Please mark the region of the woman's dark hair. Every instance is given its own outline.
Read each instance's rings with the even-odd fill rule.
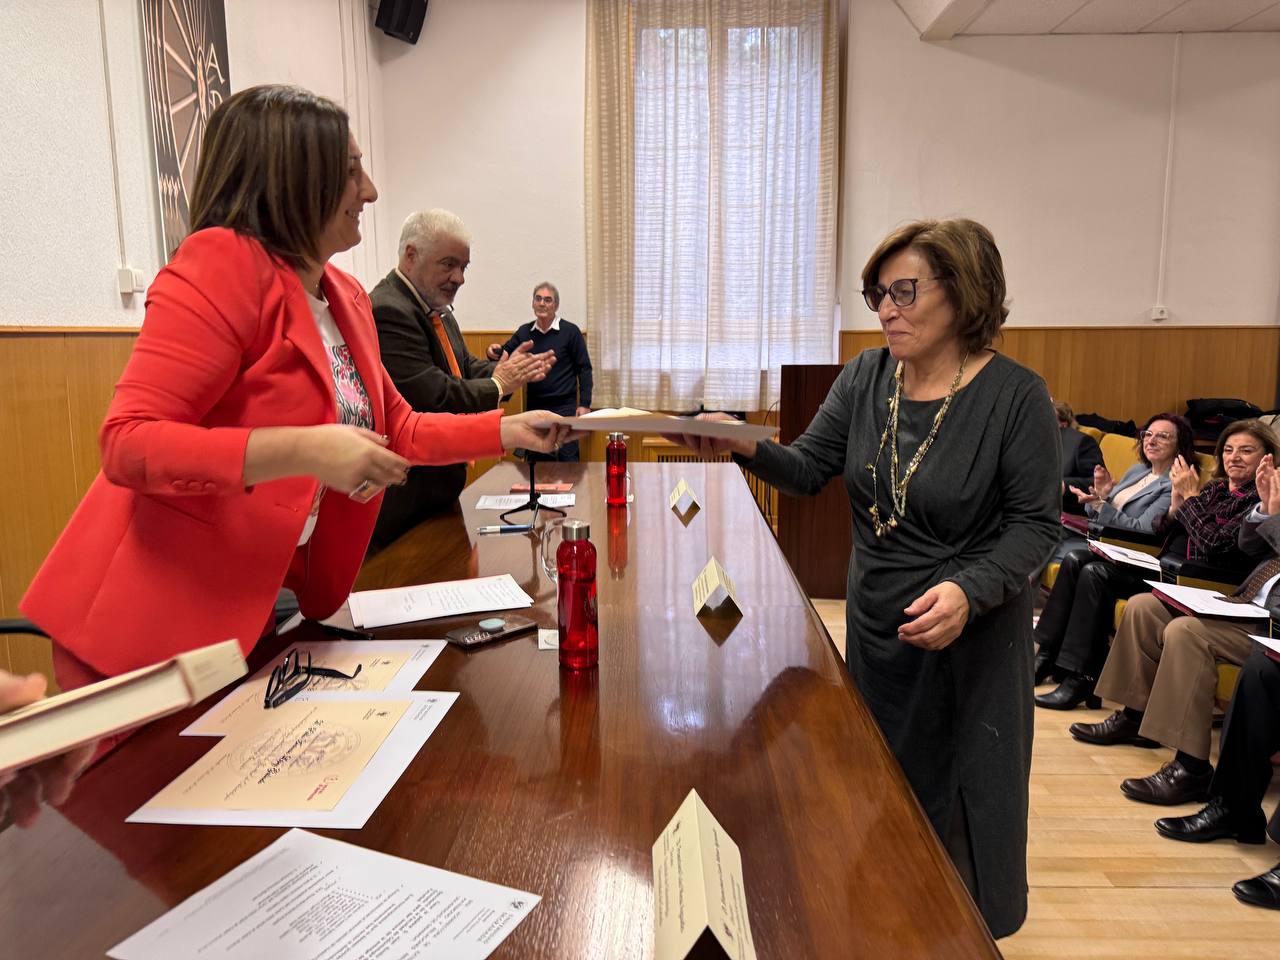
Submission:
[[[1213,479],[1222,479],[1226,477],[1223,459],[1223,452],[1227,439],[1233,435],[1244,433],[1251,436],[1261,444],[1267,454],[1280,460],[1280,443],[1272,427],[1258,419],[1245,419],[1228,424],[1220,434],[1215,447],[1215,470]]]
[[[1176,432],[1176,449],[1175,457],[1182,456],[1185,462],[1193,466],[1195,465],[1194,434],[1191,424],[1185,417],[1167,412],[1161,412],[1150,417],[1140,428],[1136,446],[1137,454],[1143,464],[1150,467],[1151,463],[1145,452],[1140,434],[1150,428],[1151,424],[1160,420],[1168,421],[1174,425]]]
[[[349,173],[349,128],[347,112],[330,100],[290,85],[259,85],[233,95],[213,112],[203,139],[190,206],[191,232],[210,227],[226,227],[258,239],[270,253],[294,268],[321,260],[317,244],[322,230],[338,210]]]
[[[989,230],[978,222],[963,217],[939,220],[929,219],[907,223],[882,240],[863,267],[862,276],[864,290],[879,283],[880,269],[885,260],[904,249],[914,249],[924,257],[935,277],[942,280],[955,313],[955,335],[971,354],[991,346],[1010,312],[1006,303],[1006,286],[1001,255]]]

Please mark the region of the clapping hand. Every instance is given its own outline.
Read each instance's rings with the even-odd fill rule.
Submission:
[[[1099,505],[1107,499],[1114,487],[1114,481],[1108,470],[1104,466],[1096,465],[1093,472],[1093,483],[1087,492],[1073,485],[1070,489],[1074,493],[1081,504],[1086,506]]]
[[[1193,466],[1188,464],[1185,458],[1179,454],[1173,462],[1170,468],[1170,478],[1172,489],[1172,494],[1170,510],[1171,514],[1180,507],[1185,500],[1194,497],[1199,494],[1200,484],[1198,470]]]
[[[898,636],[901,641],[926,650],[935,651],[943,649],[952,643],[961,633],[968,619],[970,604],[964,591],[953,581],[943,581],[928,590],[904,609],[905,616],[912,618],[899,627]]]
[[[496,344],[490,345],[490,353],[496,346],[499,352],[497,356],[491,358],[498,361],[492,375],[502,386],[505,393],[510,393],[523,387],[528,383],[542,381],[556,361],[554,350],[536,354],[532,353],[533,341],[526,341],[518,346],[513,353],[508,354]]]
[[[0,822],[7,817],[21,827],[28,827],[35,823],[42,803],[59,804],[66,800],[78,775],[93,757],[97,744],[93,743],[78,747],[68,753],[43,760],[24,768],[0,772]],[[22,677],[0,670],[0,713],[37,701],[44,696],[47,681],[40,673]]]
[[[1273,455],[1267,454],[1261,460],[1255,474],[1256,485],[1262,512],[1270,516],[1280,515],[1280,477],[1275,466]]]

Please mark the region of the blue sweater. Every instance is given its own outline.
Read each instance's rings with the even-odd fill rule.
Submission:
[[[501,349],[512,353],[520,344],[532,340],[534,354],[554,350],[557,360],[542,381],[529,383],[526,387],[526,406],[530,409],[545,409],[558,410],[575,406],[590,407],[592,392],[592,367],[585,340],[580,329],[568,320],[559,319],[559,330],[549,328],[545,333],[537,329],[534,321],[521,325]]]

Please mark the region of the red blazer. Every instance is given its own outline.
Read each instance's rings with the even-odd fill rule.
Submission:
[[[282,584],[297,591],[303,612],[314,619],[330,615],[344,602],[362,562],[382,498],[361,505],[334,491],[324,497],[314,534],[303,548],[296,547],[319,482],[311,477],[290,477],[245,488],[242,481],[247,438],[253,427],[335,423],[338,409],[330,365],[300,281],[293,270],[273,259],[258,242],[219,227],[191,234],[149,290],[143,327],[101,428],[102,469],[20,603],[22,610],[71,653],[105,675],[115,675],[205,644],[237,637],[246,652],[257,642]],[[327,265],[322,281],[324,293],[369,394],[377,432],[389,435],[391,448],[414,463],[450,463],[500,454],[500,411],[468,416],[414,413],[383,370],[368,296],[355,278]]]

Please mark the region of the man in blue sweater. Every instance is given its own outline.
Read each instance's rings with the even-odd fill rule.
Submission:
[[[505,353],[512,355],[523,344],[531,341],[533,354],[555,353],[555,362],[541,381],[528,383],[526,387],[526,409],[547,409],[565,416],[584,415],[590,411],[592,388],[592,367],[584,337],[578,326],[558,316],[559,291],[551,282],[542,282],[534,288],[532,308],[536,320],[521,326],[505,344],[491,344],[488,348],[489,359],[497,359]],[[563,445],[555,455],[529,453],[530,459],[539,460],[579,461],[579,446],[576,440]]]

